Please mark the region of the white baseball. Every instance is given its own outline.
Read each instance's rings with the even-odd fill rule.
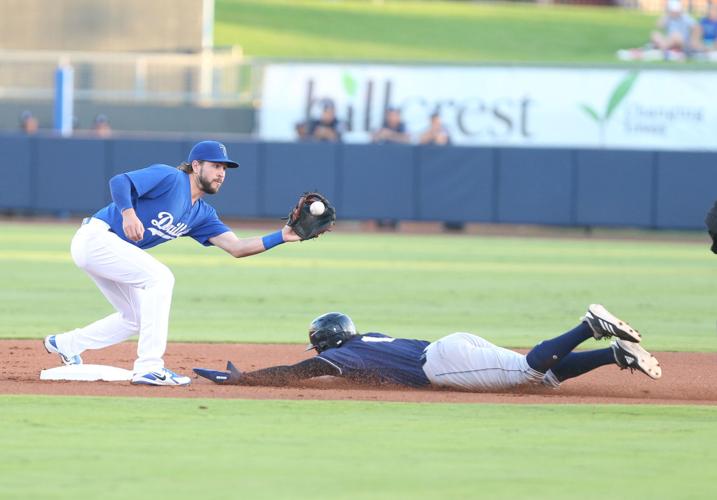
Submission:
[[[315,216],[317,216],[323,214],[325,210],[325,206],[323,202],[319,201],[314,201],[310,206],[310,213]]]

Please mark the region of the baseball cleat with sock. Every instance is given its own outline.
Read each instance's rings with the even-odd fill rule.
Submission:
[[[591,304],[586,313],[580,320],[587,322],[593,332],[594,338],[598,340],[605,338],[615,337],[630,342],[641,342],[641,337],[640,333],[625,322],[613,315],[603,306],[599,304]]]
[[[612,342],[611,346],[617,365],[622,369],[638,370],[653,379],[659,379],[662,374],[662,370],[657,359],[638,344],[619,339]]]

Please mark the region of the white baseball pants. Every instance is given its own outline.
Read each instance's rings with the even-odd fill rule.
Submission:
[[[526,384],[541,383],[544,375],[532,369],[527,363],[525,355],[497,346],[478,336],[469,333],[457,332],[442,338],[426,347],[426,360],[423,369],[432,385],[474,391],[495,391],[507,389]]]
[[[145,251],[123,240],[109,230],[108,223],[92,217],[88,223],[80,226],[71,243],[71,254],[75,263],[88,274],[117,312],[84,327],[55,336],[59,350],[69,356],[81,354],[85,349],[99,349],[119,343],[134,335],[139,334],[137,357],[134,366],[134,373],[145,373],[163,368],[163,356],[166,349],[169,316],[174,282],[174,276],[168,268]]]

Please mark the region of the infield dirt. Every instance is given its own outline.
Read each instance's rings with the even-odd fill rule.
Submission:
[[[292,364],[311,356],[302,345],[278,344],[221,344],[169,343],[165,359],[167,366],[180,373],[191,375],[193,379],[190,387],[138,387],[126,382],[55,382],[38,380],[41,369],[59,366],[59,357],[46,353],[40,340],[2,340],[0,344],[0,358],[5,361],[0,369],[0,394],[22,394],[210,398],[337,400],[365,400],[411,402],[486,403],[522,403],[571,404],[590,403],[649,404],[717,404],[717,353],[690,353],[654,352],[664,370],[662,378],[655,381],[638,372],[632,373],[613,366],[602,367],[579,378],[568,381],[558,390],[534,387],[501,393],[473,393],[432,389],[414,389],[395,386],[370,387],[350,385],[344,380],[332,377],[323,377],[289,387],[256,387],[220,386],[195,376],[191,369],[198,366],[222,370],[229,358],[245,371],[280,364]],[[106,349],[82,353],[85,363],[105,364],[131,369],[136,349],[136,343],[127,342]]]

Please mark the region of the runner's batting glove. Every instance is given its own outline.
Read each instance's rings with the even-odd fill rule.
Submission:
[[[200,376],[208,379],[218,384],[229,385],[236,385],[241,377],[241,373],[231,361],[227,361],[227,371],[220,371],[201,368],[193,368],[193,371]]]

